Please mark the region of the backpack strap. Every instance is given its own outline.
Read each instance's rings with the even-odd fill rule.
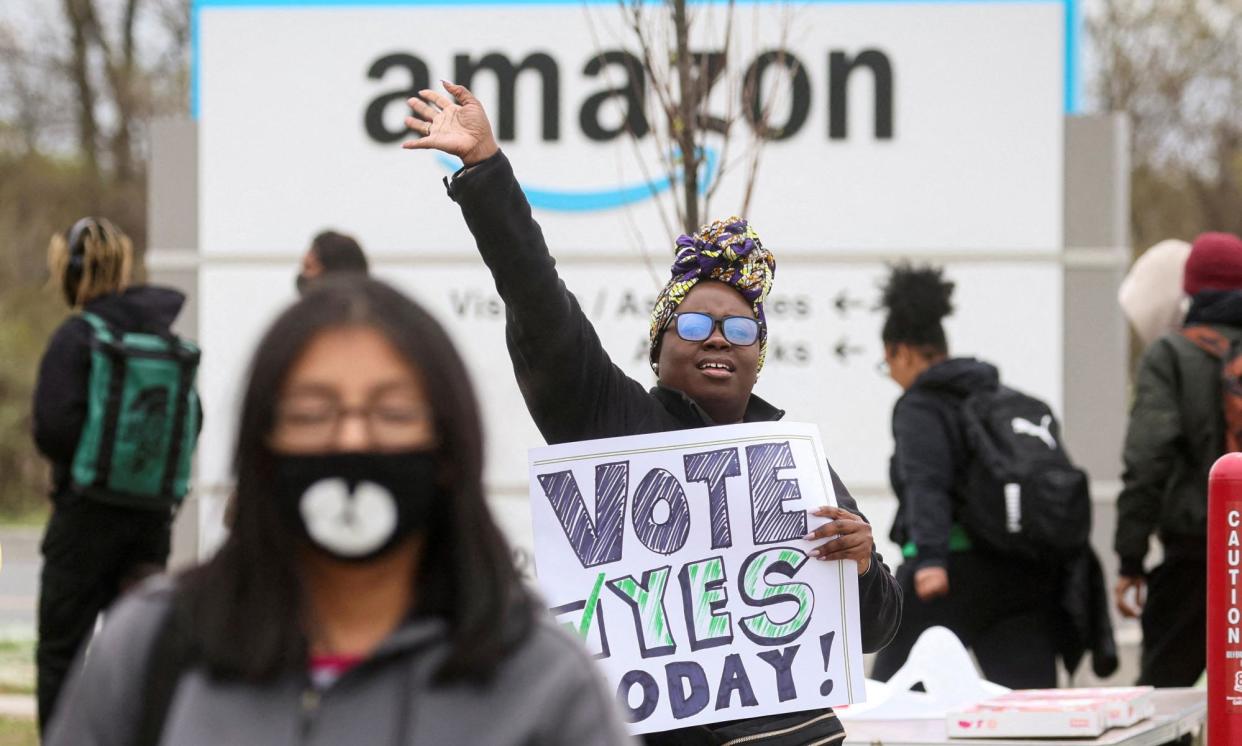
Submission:
[[[145,674],[144,690],[146,694],[142,701],[133,746],[159,746],[171,705],[182,674],[188,669],[192,661],[190,644],[178,619],[179,615],[175,599],[172,607],[157,632],[149,653]]]
[[[1208,326],[1201,325],[1185,326],[1179,333],[1183,337],[1211,356],[1223,362],[1231,356],[1232,343],[1230,339],[1223,334]]]
[[[105,343],[109,343],[115,341],[115,336],[109,324],[103,318],[92,312],[83,310],[78,315],[91,326],[96,338]]]
[[[1242,356],[1237,345],[1226,335],[1208,326],[1196,325],[1186,327],[1181,331],[1181,335],[1218,361],[1220,365],[1221,383],[1221,399],[1224,428],[1224,447],[1226,452],[1237,452],[1242,450]]]
[[[109,376],[107,399],[105,403],[104,424],[104,431],[101,435],[100,445],[95,472],[94,486],[106,490],[110,481],[114,449],[116,438],[115,427],[118,419],[123,396],[125,373],[124,357],[121,353],[118,337],[109,323],[99,315],[89,311],[81,311],[79,316],[91,326],[98,349],[112,361],[112,368]]]
[[[191,389],[198,360],[196,354],[192,357],[178,353],[178,360],[180,371],[170,447],[167,456],[161,481],[161,494],[172,499],[175,495],[174,484],[180,468],[184,443],[186,426],[189,418],[189,406],[192,398]],[[173,349],[182,350],[179,345]]]

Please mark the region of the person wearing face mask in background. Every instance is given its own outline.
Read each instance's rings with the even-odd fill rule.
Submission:
[[[369,273],[369,264],[366,256],[359,244],[353,237],[330,230],[319,233],[313,238],[310,246],[302,257],[299,273],[295,279],[295,285],[299,295],[303,295],[319,278],[340,273],[353,273],[365,275]]]
[[[342,273],[369,275],[368,259],[359,244],[353,237],[328,229],[315,236],[301,260],[299,271],[295,278],[295,285],[298,295],[302,296],[321,278]],[[231,493],[227,499],[222,516],[222,522],[226,529],[231,528],[235,519],[236,507],[236,495]]]
[[[612,361],[578,303],[559,278],[543,237],[505,155],[499,150],[483,107],[465,87],[445,84],[453,99],[429,90],[409,102],[420,118],[407,118],[407,126],[424,137],[407,143],[404,147],[437,149],[461,158],[465,166],[447,182],[450,196],[458,203],[506,307],[506,336],[519,387],[537,427],[549,444],[737,423],[779,420],[785,413],[752,393],[764,360],[768,332],[764,309],[776,262],[747,221],[732,216],[677,239],[671,278],[655,303],[649,328],[650,360],[659,380],[651,391],[622,372]],[[821,508],[814,514],[833,519],[806,538],[818,542],[809,554],[820,560],[856,560],[863,650],[870,653],[884,646],[895,632],[901,611],[899,589],[875,548],[870,527],[843,483],[832,473],[839,508]],[[842,725],[830,708],[741,720],[644,735],[648,746],[741,743],[760,745],[829,743],[842,737]]]
[[[37,690],[39,725],[43,731],[52,715],[74,656],[89,638],[100,614],[125,590],[147,576],[162,571],[169,557],[173,514],[188,485],[185,480],[202,416],[193,387],[193,366],[170,371],[168,359],[157,360],[151,353],[171,344],[190,352],[170,331],[186,299],[175,289],[133,283],[136,260],[131,240],[106,218],[85,217],[50,240],[48,255],[52,283],[73,313],[55,330],[40,364],[31,415],[35,444],[52,465],[52,511],[41,546],[42,562],[38,611]],[[129,341],[141,336],[141,364],[129,368]],[[196,366],[197,350],[186,363]]]
[[[405,746],[420,744],[619,746],[631,742],[582,645],[559,627],[528,594],[485,502],[482,483],[484,437],[477,405],[465,367],[442,327],[423,309],[386,284],[357,276],[324,280],[274,322],[256,349],[244,395],[235,454],[237,514],[233,530],[212,560],[173,579],[160,579],[129,596],[113,611],[70,684],[46,742],[53,746],[271,744]]]

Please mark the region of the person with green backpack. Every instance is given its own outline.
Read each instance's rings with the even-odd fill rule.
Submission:
[[[169,555],[173,514],[188,490],[190,465],[201,424],[201,409],[194,386],[200,350],[173,334],[171,327],[186,299],[175,289],[131,284],[135,259],[131,240],[107,219],[86,217],[51,239],[48,252],[52,282],[73,312],[53,334],[41,362],[33,404],[33,436],[38,449],[51,462],[53,509],[42,544],[43,561],[38,619],[37,694],[40,728],[47,725],[73,658],[94,628],[98,615],[129,587],[145,576],[162,571]]]

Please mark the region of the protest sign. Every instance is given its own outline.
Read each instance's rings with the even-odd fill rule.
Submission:
[[[755,423],[563,444],[530,451],[530,483],[536,564],[541,588],[555,617],[584,640],[625,709],[635,734],[849,703],[864,699],[856,565],[853,561],[818,562],[807,555],[815,545],[802,537],[825,521],[806,512],[837,501],[816,426],[790,423]]]

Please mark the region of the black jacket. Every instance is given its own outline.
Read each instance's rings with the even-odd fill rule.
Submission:
[[[614,365],[577,301],[559,277],[539,227],[506,157],[500,153],[486,161],[458,172],[447,185],[449,194],[459,205],[506,307],[506,338],[520,390],[539,430],[549,444],[686,429],[716,424],[694,401],[678,391],[660,387],[648,391]],[[873,552],[869,571],[858,578],[863,648],[867,653],[880,649],[892,639],[900,622],[901,590],[880,555]],[[752,394],[743,420],[747,422],[778,420],[785,413]],[[856,503],[834,472],[833,479],[841,506],[861,516]]]
[[[1092,548],[1086,547],[1079,555],[1065,564],[1060,577],[1059,607],[1055,616],[1055,632],[1056,648],[1068,672],[1073,676],[1085,654],[1091,652],[1093,673],[1100,678],[1107,678],[1117,671],[1119,662],[1110,614],[1111,598],[1098,557]]]
[[[1117,500],[1118,516],[1114,547],[1121,561],[1122,576],[1141,576],[1151,534],[1158,531],[1167,556],[1205,558],[1208,474],[1216,459],[1225,452],[1220,363],[1177,332],[1159,338],[1146,350],[1140,362],[1124,450],[1123,489]],[[1208,324],[1235,342],[1242,341],[1242,291],[1226,292],[1207,291],[1195,296],[1186,324]]]
[[[995,391],[1000,384],[996,367],[967,357],[937,363],[922,374],[899,400],[892,415],[895,448],[890,477],[900,502],[890,537],[899,544],[914,543],[918,552],[913,567],[946,566],[949,552],[949,536],[971,454],[966,439],[962,405],[965,398],[977,392]],[[1113,673],[1118,664],[1109,611],[1109,598],[1099,563],[1090,546],[1057,571],[1057,597],[1045,599],[1053,610],[1055,648],[1070,672],[1075,672],[1084,654],[1091,652],[1094,673],[1103,678]],[[1039,570],[1003,557],[993,557],[994,566],[1017,574]]]
[[[56,499],[69,489],[70,468],[87,413],[91,339],[93,335],[90,325],[77,314],[64,321],[53,334],[41,362],[33,402],[33,436],[39,451],[51,462],[53,475],[52,498]],[[83,309],[99,316],[120,332],[139,331],[168,332],[184,304],[185,296],[174,289],[146,285],[129,288],[123,292],[105,295],[88,302]]]
[[[954,522],[955,502],[969,457],[961,408],[963,400],[972,393],[996,390],[999,385],[998,371],[994,366],[971,358],[954,358],[935,364],[918,377],[895,405],[892,418],[894,454],[890,463],[890,480],[899,503],[889,538],[900,546],[913,542],[917,550],[916,569],[928,566],[945,567],[949,551],[950,530]]]

